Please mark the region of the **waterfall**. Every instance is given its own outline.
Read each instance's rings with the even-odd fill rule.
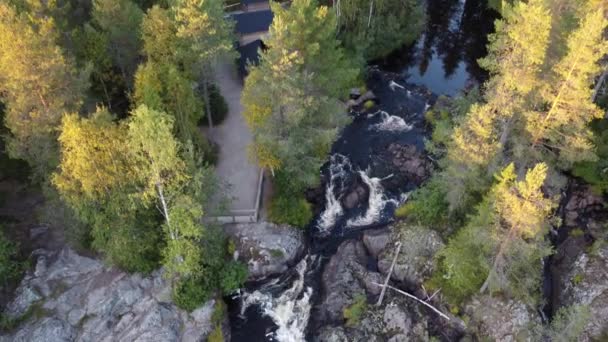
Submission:
[[[349,159],[343,155],[339,154],[335,154],[331,156],[329,170],[330,176],[325,196],[326,202],[325,209],[321,215],[317,225],[320,231],[325,232],[335,224],[336,219],[343,214],[343,209],[339,197],[336,197],[336,193],[342,194],[344,187],[344,179],[347,174],[348,173],[352,172],[352,166]]]
[[[255,291],[252,293],[244,293],[241,311],[242,315],[250,305],[259,305],[263,314],[271,318],[278,328],[273,334],[272,338],[277,341],[282,342],[298,342],[305,341],[305,332],[309,319],[311,306],[310,299],[312,292],[312,287],[304,287],[304,276],[307,266],[309,257],[305,257],[296,265],[295,270],[297,276],[290,288],[286,290],[279,296],[275,298],[269,291],[263,292],[264,288],[268,290],[268,286]]]
[[[372,117],[380,114],[380,122],[369,127],[372,129],[386,131],[400,131],[405,132],[410,131],[413,127],[413,125],[408,124],[404,119],[398,116],[391,115],[384,111],[379,111],[375,113],[367,116]]]
[[[382,179],[375,177],[370,177],[366,172],[358,171],[362,179],[370,189],[368,205],[367,211],[362,216],[347,220],[347,226],[352,227],[356,227],[367,226],[379,221],[381,215],[387,204],[392,204],[396,207],[406,202],[410,194],[408,193],[402,194],[399,199],[390,199],[384,194],[384,190],[381,184]]]

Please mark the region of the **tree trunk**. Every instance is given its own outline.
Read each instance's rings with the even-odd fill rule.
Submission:
[[[397,242],[393,260],[389,269],[389,271],[385,279],[380,295],[376,304],[379,307],[382,303],[383,299],[387,286],[391,276],[398,256],[401,248],[401,242]]]
[[[508,235],[506,240],[500,245],[499,250],[494,260],[492,267],[489,272],[487,277],[479,291],[481,293],[485,292],[485,291],[489,285],[489,282],[495,271],[502,259],[503,255],[506,250],[509,243],[513,237],[516,229],[515,228],[511,228]]]
[[[604,84],[603,83],[608,75],[608,69],[606,69],[601,75],[596,84],[591,98],[592,102],[595,102],[596,99],[602,84]]]
[[[373,0],[370,1],[370,6],[368,18],[367,28],[369,29],[369,28],[371,24],[371,20],[373,11]]]
[[[167,224],[171,239],[176,241],[176,235],[170,225],[170,219],[168,211],[168,209],[162,186],[159,182],[156,185],[157,190],[161,203],[162,207],[163,215],[165,218]]]
[[[207,72],[203,73],[202,87],[203,93],[203,97],[205,104],[206,114],[210,130],[211,129],[213,129],[212,108],[211,110],[209,95],[209,85],[207,79]]]

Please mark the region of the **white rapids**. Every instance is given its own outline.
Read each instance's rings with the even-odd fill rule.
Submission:
[[[369,127],[372,129],[384,131],[400,131],[405,132],[409,131],[413,129],[413,125],[408,124],[404,119],[400,117],[395,115],[391,115],[384,111],[381,110],[373,114],[368,115],[368,118],[373,116],[380,115],[380,122]]]
[[[321,215],[317,226],[321,232],[325,232],[334,225],[337,218],[341,216],[344,212],[339,198],[336,197],[335,192],[342,193],[344,186],[344,180],[346,173],[352,171],[352,166],[349,159],[345,156],[340,154],[335,154],[331,156],[329,170],[330,174],[329,183],[325,196],[326,200],[326,204],[325,209]]]
[[[278,342],[298,342],[305,341],[305,332],[309,319],[311,307],[310,298],[312,294],[312,288],[308,287],[304,288],[304,275],[307,268],[307,258],[303,258],[295,267],[298,277],[293,283],[291,287],[282,293],[279,297],[275,298],[269,293],[265,293],[258,290],[251,293],[247,293],[243,294],[243,300],[241,310],[242,315],[250,305],[260,305],[263,314],[271,318],[278,328],[271,337]]]
[[[371,177],[365,172],[359,171],[361,178],[370,189],[368,207],[365,213],[361,216],[347,220],[347,226],[352,227],[358,227],[370,225],[378,221],[386,205],[390,203],[398,206],[406,202],[409,196],[409,193],[402,194],[399,200],[393,199],[389,199],[384,193],[381,183],[383,179],[375,177]]]

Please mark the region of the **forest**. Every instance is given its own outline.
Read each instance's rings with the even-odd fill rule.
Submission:
[[[171,302],[190,313],[214,298],[219,302],[243,288],[250,277],[247,260],[243,260],[222,224],[210,219],[225,207],[226,191],[214,170],[221,147],[203,134],[224,120],[228,109],[215,78],[217,64],[238,59],[235,21],[225,13],[230,4],[220,0],[7,0],[0,2],[0,99],[1,103],[0,206],[10,208],[4,188],[27,189],[43,204],[24,215],[59,230],[69,248],[130,274],[149,275],[160,269],[171,286]],[[557,253],[554,241],[564,223],[563,210],[573,183],[589,187],[598,199],[608,197],[608,93],[603,85],[608,73],[608,6],[604,0],[514,0],[488,4],[500,13],[488,38],[487,55],[477,61],[485,80],[452,97],[439,94],[423,113],[424,155],[432,163],[433,173],[396,206],[392,220],[405,236],[420,229],[431,231],[446,242],[432,257],[432,271],[420,282],[425,292],[439,294],[433,303],[447,314],[467,322],[466,307],[481,295],[514,300],[535,311],[548,303],[543,293],[544,265]],[[249,64],[241,99],[244,119],[253,137],[248,152],[273,183],[267,220],[311,232],[324,204],[312,202],[310,194],[326,186],[325,168],[345,127],[360,119],[352,113],[359,111],[371,116],[378,106],[372,99],[353,105],[352,91],[366,95],[373,64],[382,64],[398,50],[417,43],[426,27],[428,3],[415,0],[341,0],[335,1],[297,0],[269,4],[274,17],[257,64]],[[0,275],[2,279],[2,306],[33,266],[21,226],[0,210]],[[593,311],[586,302],[561,307],[550,318],[527,329],[529,341],[578,341]],[[580,248],[592,255],[603,249],[608,238],[608,218],[599,229],[579,226],[564,233],[585,238]],[[365,296],[354,294],[350,306],[343,308],[345,327],[356,327],[368,309]],[[1,315],[0,327],[10,332],[23,320]],[[226,338],[219,323],[207,339],[217,341]],[[595,341],[608,336],[608,326],[603,326]]]

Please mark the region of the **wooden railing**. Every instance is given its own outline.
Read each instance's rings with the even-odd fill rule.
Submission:
[[[262,201],[261,203],[263,188],[264,174],[263,169],[260,169],[257,186],[256,195],[255,207],[252,209],[230,210],[227,213],[217,216],[209,218],[222,224],[230,223],[250,223],[257,222],[259,218],[260,214],[261,207]]]

